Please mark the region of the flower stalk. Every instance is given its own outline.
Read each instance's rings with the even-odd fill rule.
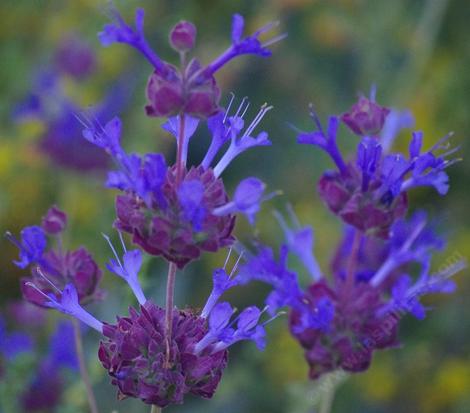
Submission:
[[[75,319],[73,319],[74,334],[77,357],[79,362],[79,368],[82,380],[85,386],[88,402],[90,409],[90,413],[99,413],[98,409],[96,399],[93,392],[90,379],[86,365],[79,321]]]
[[[171,262],[170,261],[169,266],[167,279],[166,300],[166,314],[165,318],[166,322],[166,362],[168,363],[170,359],[171,340],[172,332],[173,315],[174,301],[174,293],[176,273],[177,267],[175,263]]]

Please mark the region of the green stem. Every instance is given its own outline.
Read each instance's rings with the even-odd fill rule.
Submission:
[[[174,306],[174,294],[175,282],[177,267],[173,262],[169,262],[169,266],[167,279],[166,298],[166,324],[165,328],[166,350],[166,363],[169,363],[170,358],[170,354],[172,331],[173,310]]]
[[[333,403],[336,388],[337,387],[333,385],[325,392],[321,402],[319,413],[330,413]]]
[[[76,351],[79,363],[79,367],[82,380],[85,386],[88,402],[90,409],[90,413],[98,413],[98,409],[96,400],[93,391],[91,384],[90,378],[87,370],[81,334],[79,321],[74,319],[73,322]]]
[[[150,413],[161,413],[162,411],[163,410],[159,407],[155,405],[152,405]]]

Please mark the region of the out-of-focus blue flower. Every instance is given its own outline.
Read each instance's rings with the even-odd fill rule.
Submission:
[[[45,234],[42,228],[38,226],[31,226],[24,228],[21,232],[21,241],[19,241],[11,234],[7,232],[7,238],[19,248],[19,261],[13,261],[17,266],[23,269],[32,264],[39,263],[42,259],[46,246],[47,242]]]
[[[78,372],[79,367],[75,347],[73,326],[71,322],[62,320],[58,322],[57,326],[49,341],[49,353],[46,359],[45,364],[49,366],[49,368],[54,368],[65,367]]]
[[[269,248],[262,246],[241,267],[237,282],[242,283],[248,280],[259,280],[272,286],[272,290],[265,300],[269,310],[288,307],[290,311],[289,324],[291,332],[305,350],[305,356],[310,368],[310,378],[315,379],[325,373],[340,368],[354,373],[368,369],[374,351],[395,346],[398,342],[397,335],[400,318],[407,312],[420,319],[424,317],[426,309],[420,302],[422,296],[433,293],[452,293],[456,286],[450,278],[465,266],[465,262],[459,262],[436,274],[430,274],[431,252],[443,248],[443,240],[426,227],[426,216],[422,213],[416,213],[409,221],[399,220],[392,226],[388,239],[378,241],[349,227],[332,263],[333,280],[329,281],[321,276],[303,290],[298,284],[297,275],[287,267],[286,256],[288,248],[298,255],[309,272],[310,259],[301,259],[304,254],[311,255],[311,244],[305,249],[296,243],[296,233],[286,226],[283,216],[277,215],[285,233],[287,246],[282,246],[279,262]],[[420,274],[415,280],[409,275],[411,261],[420,264]],[[293,222],[300,227],[294,215]],[[307,242],[312,232],[307,232]],[[355,259],[351,265],[351,255]]]
[[[8,333],[6,330],[5,320],[0,316],[0,353],[4,358],[8,360],[12,360],[22,353],[30,353],[33,349],[34,343],[30,335],[20,332],[16,332]]]

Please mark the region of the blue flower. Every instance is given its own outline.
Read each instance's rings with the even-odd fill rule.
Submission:
[[[143,292],[142,288],[138,279],[138,275],[142,265],[142,254],[140,250],[126,250],[124,242],[120,233],[119,234],[124,251],[121,261],[113,245],[110,240],[109,236],[103,234],[111,249],[116,259],[112,259],[106,264],[106,268],[126,281],[132,290],[137,299],[142,306],[147,300]]]
[[[98,331],[102,333],[103,324],[84,309],[79,303],[77,291],[73,284],[67,284],[64,289],[60,293],[60,298],[52,293],[47,296],[48,300],[45,304],[45,306],[55,309],[63,313],[74,317]],[[39,290],[37,291],[44,294]],[[34,283],[32,286],[34,289]]]
[[[240,182],[236,189],[233,197],[233,201],[228,202],[228,203],[213,210],[213,214],[221,216],[236,213],[242,213],[246,215],[249,222],[252,226],[255,221],[256,215],[259,211],[261,202],[271,198],[275,194],[270,194],[266,196],[263,196],[266,186],[262,181],[254,177],[244,179]]]
[[[204,195],[205,189],[202,183],[197,180],[184,180],[178,189],[178,199],[183,211],[184,219],[192,223],[194,229],[197,233],[202,230],[202,224],[206,215],[206,209],[204,206]]]
[[[42,228],[38,226],[31,226],[24,228],[21,232],[21,241],[18,241],[11,233],[7,233],[6,237],[19,248],[19,261],[13,261],[17,266],[23,269],[30,265],[41,261],[47,244],[46,236]]]
[[[114,23],[105,25],[102,32],[97,35],[102,45],[106,47],[114,43],[124,43],[129,45],[140,51],[157,70],[164,72],[166,67],[162,61],[149,45],[145,37],[144,30],[144,10],[140,8],[136,10],[135,19],[135,30],[125,23],[125,22],[119,13],[115,8],[110,10],[111,17],[114,19]]]
[[[66,367],[72,370],[78,371],[79,368],[78,361],[75,349],[73,325],[68,321],[59,321],[54,332],[51,337],[49,343],[49,354],[46,360],[46,363],[50,368],[55,367]]]
[[[12,360],[22,353],[30,353],[33,349],[33,341],[31,337],[25,333],[19,332],[7,333],[4,319],[0,316],[0,353],[8,360]]]
[[[313,254],[313,248],[314,238],[313,229],[310,227],[301,227],[300,224],[291,207],[289,207],[288,211],[294,224],[295,228],[291,229],[284,218],[279,212],[275,211],[275,216],[279,223],[284,233],[286,244],[290,252],[296,255],[301,261],[312,277],[313,279],[318,280],[322,278],[322,273],[318,263]]]

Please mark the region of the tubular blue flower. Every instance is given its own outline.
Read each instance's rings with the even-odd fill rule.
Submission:
[[[380,134],[380,143],[383,149],[384,153],[388,153],[396,138],[400,132],[404,129],[408,129],[414,127],[415,121],[411,111],[407,110],[403,110],[391,109],[390,113],[386,117],[385,123]]]
[[[405,263],[414,261],[421,264],[422,266],[426,266],[431,256],[430,254],[432,250],[441,250],[444,246],[444,241],[435,235],[433,231],[426,228],[426,214],[423,212],[417,212],[408,222],[404,220],[399,220],[391,227],[390,246],[390,251],[388,256],[370,281],[371,285],[376,286],[383,282],[392,271]]]
[[[121,233],[119,234],[124,253],[121,261],[115,249],[110,240],[109,236],[102,234],[108,243],[116,259],[110,259],[110,260],[106,267],[109,271],[117,275],[126,281],[141,305],[144,305],[147,300],[144,294],[138,278],[138,274],[142,265],[142,254],[140,250],[133,250],[127,251]]]
[[[268,311],[273,316],[279,308],[286,306],[295,306],[300,302],[299,298],[302,293],[298,283],[297,276],[294,272],[289,271],[287,267],[287,259],[288,249],[284,245],[280,250],[280,256],[278,261],[276,261],[272,250],[266,247],[261,247],[258,254],[250,258],[246,263],[241,266],[238,277],[240,284],[245,284],[254,280],[261,281],[271,285],[273,289],[266,300]]]
[[[125,23],[125,22],[116,9],[110,9],[110,13],[111,17],[114,21],[114,23],[105,25],[102,32],[97,35],[102,45],[106,47],[114,43],[124,43],[133,47],[143,54],[156,70],[163,72],[165,71],[165,64],[152,49],[145,38],[144,31],[144,10],[140,8],[136,10],[135,19],[135,30]]]
[[[333,116],[329,117],[327,133],[325,133],[316,113],[313,110],[312,105],[310,114],[317,126],[317,130],[312,132],[302,132],[298,134],[297,141],[300,144],[309,144],[317,146],[326,152],[336,164],[339,170],[344,173],[346,170],[346,165],[337,146],[336,139],[339,125],[339,121],[337,117]]]
[[[209,328],[207,333],[196,345],[194,349],[195,354],[199,354],[209,346],[211,346],[214,353],[224,350],[236,342],[243,340],[253,340],[261,351],[265,346],[265,331],[263,326],[258,324],[262,312],[256,306],[248,307],[242,311],[238,317],[232,322],[230,321],[235,311],[230,304],[225,301],[214,306],[209,316]],[[237,322],[237,329],[232,327],[233,322]]]
[[[199,119],[186,115],[184,118],[184,132],[182,146],[182,162],[185,166],[187,161],[189,141],[194,134],[199,124]],[[181,120],[181,116],[176,116],[168,119],[161,127],[175,137],[177,141],[180,134]]]
[[[275,195],[275,193],[263,196],[266,186],[263,182],[256,178],[250,177],[241,181],[237,187],[234,194],[233,201],[228,202],[228,203],[217,208],[212,211],[214,215],[219,216],[236,213],[238,212],[246,215],[251,225],[254,225],[257,213],[259,212],[261,203],[271,198]]]
[[[277,25],[277,22],[270,23],[256,31],[253,35],[242,38],[244,27],[244,20],[242,16],[238,14],[235,14],[232,19],[232,45],[220,56],[206,67],[203,72],[205,76],[209,76],[213,74],[232,59],[240,55],[247,54],[253,54],[264,57],[271,55],[271,51],[267,47],[281,40],[287,36],[285,34],[275,37],[263,44],[259,39],[259,36],[269,31]]]
[[[358,147],[357,154],[357,158],[356,162],[358,166],[362,172],[362,191],[365,192],[368,190],[370,181],[373,177],[376,171],[381,157],[382,149],[381,145],[377,143],[375,139],[368,137],[364,137],[361,141]]]
[[[6,237],[19,248],[19,255],[20,261],[13,261],[18,267],[23,269],[32,264],[39,263],[42,259],[43,254],[44,254],[47,242],[45,234],[42,228],[38,226],[25,227],[21,232],[21,241],[18,241],[11,233],[7,232]]]
[[[197,180],[185,180],[180,186],[177,191],[178,196],[178,200],[181,206],[183,214],[185,220],[191,222],[193,227],[194,231],[198,232],[202,231],[202,225],[206,215],[206,209],[203,205],[203,201],[205,189],[202,183]]]
[[[225,266],[226,266],[231,254],[231,250],[230,250],[226,260],[224,268],[219,268],[213,271],[213,288],[201,313],[201,317],[207,318],[209,314],[220,298],[226,291],[235,286],[241,284],[239,280],[235,275],[238,268],[239,263],[243,255],[240,255],[230,273],[229,275],[225,270]]]
[[[48,300],[43,304],[46,306],[54,309],[78,319],[92,328],[100,332],[103,332],[103,324],[80,306],[77,291],[73,284],[67,284],[63,290],[59,292],[61,298],[51,293],[47,296]],[[33,283],[31,287],[35,288]],[[39,289],[39,293],[43,294]]]
[[[292,208],[289,205],[288,211],[295,228],[291,229],[282,215],[276,210],[274,214],[284,233],[284,237],[289,251],[296,255],[301,261],[314,280],[318,280],[322,278],[322,273],[319,265],[313,253],[314,234],[312,227],[301,227],[299,222]]]
[[[227,166],[241,153],[250,148],[258,146],[269,146],[271,143],[266,132],[262,131],[256,137],[252,137],[251,134],[267,112],[273,108],[272,106],[263,105],[260,110],[251,123],[244,131],[241,137],[238,136],[242,131],[244,124],[243,117],[250,103],[241,111],[246,99],[243,99],[235,115],[228,118],[229,126],[227,133],[231,133],[231,141],[228,149],[214,168],[214,173],[216,177],[220,176]]]

